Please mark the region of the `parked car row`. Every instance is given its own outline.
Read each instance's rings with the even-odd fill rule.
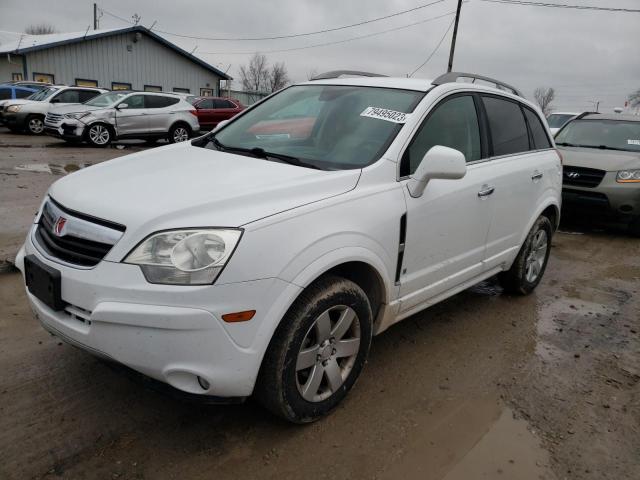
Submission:
[[[234,99],[207,97],[198,97],[173,93],[161,93],[130,91],[109,91],[102,88],[53,85],[41,85],[39,89],[28,85],[0,85],[0,93],[6,90],[7,99],[0,101],[0,123],[14,132],[24,132],[35,135],[46,134],[75,143],[85,141],[94,146],[103,147],[115,140],[126,139],[142,139],[152,142],[163,138],[172,143],[183,141],[199,134],[200,130],[212,130],[221,121],[230,119],[245,108],[241,103]]]

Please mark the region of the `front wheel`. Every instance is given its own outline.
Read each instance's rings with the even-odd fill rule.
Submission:
[[[30,134],[37,135],[42,135],[44,131],[44,122],[42,117],[38,115],[31,115],[27,117],[26,122],[27,129]]]
[[[190,138],[191,132],[189,127],[185,125],[181,124],[177,124],[172,126],[169,132],[169,143],[177,143],[186,141]]]
[[[499,280],[505,290],[510,293],[516,293],[524,295],[531,293],[539,283],[545,271],[547,265],[550,252],[553,229],[551,222],[546,216],[540,216],[533,225],[513,264],[509,270],[499,274]]]
[[[293,423],[309,423],[327,414],[346,396],[358,377],[367,358],[372,336],[372,314],[367,296],[358,285],[342,277],[326,276],[310,286],[303,292],[285,316],[275,333],[264,359],[256,388],[256,395],[263,405],[277,415]]]
[[[89,125],[86,135],[86,138],[89,143],[94,146],[99,147],[105,147],[109,145],[113,139],[112,133],[109,127],[100,123]]]

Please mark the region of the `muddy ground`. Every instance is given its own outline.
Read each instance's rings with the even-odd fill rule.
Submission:
[[[52,337],[39,326],[27,306],[19,273],[0,273],[0,478],[101,478],[139,479],[174,478],[270,478],[489,479],[640,479],[640,242],[616,230],[596,230],[580,224],[564,225],[556,236],[548,270],[537,292],[527,297],[505,296],[493,281],[483,283],[397,325],[374,339],[368,364],[354,390],[331,416],[307,427],[291,426],[274,418],[252,402],[234,406],[197,405],[152,389],[146,382],[126,374]],[[0,245],[8,252],[11,239],[21,237],[31,218],[23,206],[36,206],[55,174],[18,171],[15,166],[33,163],[62,165],[111,158],[133,150],[103,150],[58,146],[25,147],[1,145],[18,137],[0,133]]]

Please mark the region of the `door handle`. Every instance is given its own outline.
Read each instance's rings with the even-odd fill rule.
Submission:
[[[541,172],[534,172],[534,173],[531,177],[532,181],[535,181],[541,179],[543,177],[543,173]]]
[[[482,188],[484,188],[478,192],[478,197],[485,197],[491,195],[493,192],[494,194],[495,187],[491,186],[484,185]]]

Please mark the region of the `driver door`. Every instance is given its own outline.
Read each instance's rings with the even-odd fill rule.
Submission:
[[[124,99],[116,106],[115,115],[116,131],[117,137],[133,136],[147,133],[149,129],[147,114],[145,107],[144,95],[140,94],[134,94]],[[123,107],[124,103],[128,107]]]
[[[467,173],[463,178],[454,180],[430,180],[421,196],[415,199],[410,195],[408,189],[404,188],[407,206],[405,250],[399,278],[401,302],[401,313],[417,309],[436,296],[466,282],[483,273],[483,263],[487,238],[492,218],[491,184],[493,176],[489,162],[483,161],[485,147],[474,96],[470,94],[456,94],[442,100],[428,115],[412,140],[402,159],[401,172],[404,177],[414,173],[425,154],[433,146],[440,145],[456,149],[464,153],[467,164]]]

